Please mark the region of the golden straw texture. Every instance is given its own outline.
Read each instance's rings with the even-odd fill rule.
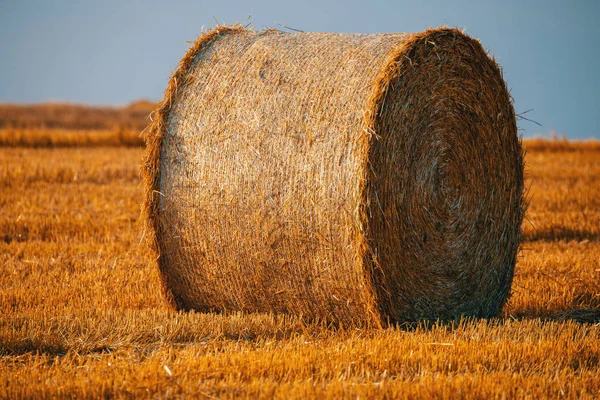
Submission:
[[[146,133],[147,146],[143,170],[146,180],[145,213],[167,294],[179,309],[227,311],[231,310],[284,312],[353,325],[381,325],[391,321],[496,315],[508,296],[521,235],[520,227],[523,216],[523,156],[511,100],[497,65],[475,40],[454,29],[435,29],[416,34],[356,34],[256,32],[238,27],[219,27],[201,36],[181,62]]]

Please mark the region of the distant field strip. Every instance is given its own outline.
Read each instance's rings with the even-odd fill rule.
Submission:
[[[0,147],[22,147],[45,148],[76,147],[122,146],[131,147],[139,147],[143,146],[143,141],[138,130],[116,128],[105,130],[72,130],[50,129],[0,129]]]

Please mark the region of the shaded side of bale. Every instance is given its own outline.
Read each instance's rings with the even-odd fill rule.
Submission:
[[[430,30],[417,35],[284,34],[273,30],[259,33],[235,27],[218,29],[202,36],[185,57],[173,78],[149,131],[144,172],[147,186],[145,210],[167,292],[178,308],[226,311],[230,310],[286,312],[352,324],[367,324],[427,318],[455,318],[460,315],[492,316],[506,300],[519,242],[522,213],[522,157],[511,103],[498,68],[475,41],[452,29]]]
[[[523,152],[511,99],[498,66],[486,53],[480,43],[453,29],[427,31],[413,36],[390,65],[383,81],[388,83],[384,100],[379,105],[374,124],[378,139],[371,141],[367,184],[366,221],[374,284],[379,294],[381,314],[393,320],[454,319],[463,316],[492,317],[500,311],[509,294],[521,238],[521,225],[525,208],[523,196]]]

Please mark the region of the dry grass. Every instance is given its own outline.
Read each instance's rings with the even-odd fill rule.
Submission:
[[[138,172],[141,149],[115,147],[42,149],[0,147],[0,398],[30,397],[173,397],[180,395],[211,398],[246,397],[314,398],[365,397],[424,398],[501,397],[591,398],[600,394],[600,235],[600,151],[588,147],[555,151],[539,151],[528,146],[528,181],[533,199],[527,216],[536,228],[525,223],[525,250],[517,265],[512,297],[500,318],[491,320],[465,321],[452,325],[409,325],[386,329],[333,329],[318,323],[306,324],[294,318],[261,314],[216,315],[171,311],[161,294],[158,271],[146,251],[140,247],[139,206],[143,198]]]
[[[530,145],[526,144],[528,151],[526,172],[531,180],[531,204],[523,227],[525,239],[530,241],[551,240],[585,240],[594,241],[600,238],[600,173],[600,148],[597,142],[591,142],[588,149],[580,142],[567,151],[543,151],[533,150]],[[552,149],[552,143],[547,146]],[[578,150],[581,146],[585,150]]]

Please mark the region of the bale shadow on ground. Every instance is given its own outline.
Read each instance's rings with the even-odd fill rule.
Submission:
[[[555,321],[573,321],[583,323],[588,323],[595,324],[600,323],[600,309],[574,309],[556,313],[542,319],[546,320]]]

